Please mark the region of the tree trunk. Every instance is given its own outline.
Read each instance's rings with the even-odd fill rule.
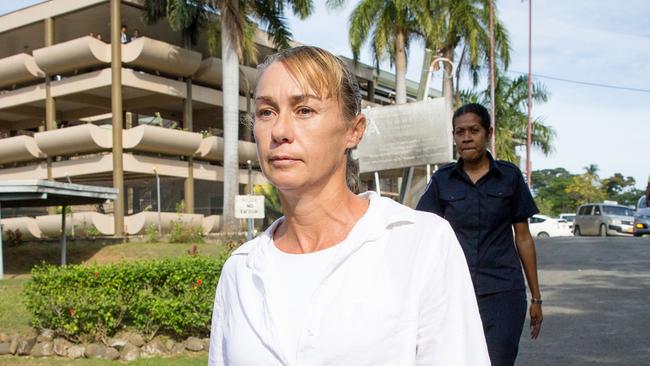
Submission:
[[[396,72],[395,76],[396,84],[395,90],[396,94],[395,100],[397,104],[403,104],[407,102],[406,85],[406,74],[407,66],[406,61],[405,38],[403,31],[399,30],[398,31],[395,38],[395,68]]]
[[[463,46],[463,49],[456,68],[456,74],[454,75],[455,79],[454,96],[454,107],[461,107],[460,83],[461,72],[463,65],[464,60],[467,50],[467,46]]]
[[[449,111],[453,111],[453,81],[452,66],[447,62],[443,62],[444,67],[443,84],[442,90],[443,96],[445,99],[445,103]],[[453,63],[453,58],[454,54],[453,49],[447,48],[443,50],[442,56],[448,59]]]
[[[224,155],[223,168],[224,166],[223,219],[222,231],[229,232],[239,231],[238,221],[234,215],[234,205],[235,197],[239,192],[239,174],[238,151],[239,123],[239,60],[235,49],[231,42],[226,25],[222,24],[221,33],[222,50],[223,100]]]

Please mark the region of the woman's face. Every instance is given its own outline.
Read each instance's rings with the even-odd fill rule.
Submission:
[[[455,118],[453,122],[454,124],[453,136],[456,147],[461,158],[465,161],[475,161],[483,157],[486,152],[487,144],[490,135],[481,124],[481,120],[479,116],[473,113],[465,113]]]
[[[323,185],[338,180],[345,185],[346,148],[355,147],[363,133],[363,129],[355,128],[361,118],[357,117],[354,121],[347,121],[343,118],[340,105],[335,98],[319,99],[313,90],[308,90],[307,96],[281,62],[273,62],[263,73],[259,80],[255,95],[255,118],[254,133],[261,165],[265,175],[278,189],[285,192]]]

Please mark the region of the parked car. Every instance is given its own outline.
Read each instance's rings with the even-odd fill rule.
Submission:
[[[642,196],[641,196],[637,202],[636,208],[638,209],[649,208],[650,206],[650,202],[647,201],[647,197],[644,195]]]
[[[573,226],[575,219],[576,214],[574,213],[561,213],[559,216],[560,219],[562,219],[566,220],[568,225],[569,229],[573,230]]]
[[[646,234],[650,234],[650,207],[648,207],[648,203],[645,195],[638,200],[637,206],[637,211],[635,215],[634,222],[634,236],[641,236]]]
[[[622,205],[602,203],[591,203],[579,207],[574,223],[574,235],[578,236],[587,235],[597,235],[601,236],[616,235],[632,235],[634,231],[634,209]]]
[[[529,218],[529,228],[532,236],[535,237],[544,238],[562,236],[571,236],[571,231],[568,226],[567,221],[563,219],[556,219],[545,215],[537,214]]]

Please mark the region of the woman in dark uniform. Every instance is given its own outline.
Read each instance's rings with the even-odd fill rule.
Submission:
[[[435,213],[449,221],[454,230],[463,249],[470,271],[479,307],[492,366],[514,365],[527,308],[526,290],[522,273],[522,265],[532,297],[529,311],[531,319],[531,338],[537,339],[542,323],[541,295],[538,284],[535,245],[528,226],[528,218],[539,212],[519,169],[511,163],[495,160],[487,150],[487,145],[493,131],[487,109],[480,104],[468,104],[456,110],[453,116],[453,137],[460,157],[457,162],[441,168],[433,175],[425,192],[417,205],[417,209]]]

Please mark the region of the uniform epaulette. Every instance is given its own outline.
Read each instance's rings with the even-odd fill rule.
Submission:
[[[519,170],[519,167],[516,165],[508,161],[501,160],[497,160],[495,161],[498,165],[511,168],[518,170]]]
[[[437,171],[447,170],[449,169],[453,169],[457,163],[455,162],[451,162],[446,164],[441,167],[439,167]]]

